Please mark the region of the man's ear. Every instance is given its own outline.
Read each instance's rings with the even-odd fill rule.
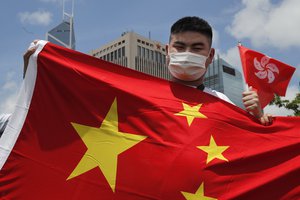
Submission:
[[[169,46],[167,43],[165,47],[166,51],[166,55],[170,54],[169,53],[169,48],[168,50]]]
[[[210,52],[207,59],[207,65],[211,64],[214,58],[215,53],[215,49],[213,48],[211,48]]]
[[[210,59],[213,60],[215,53],[215,49],[213,48],[211,48],[209,56]]]
[[[167,43],[165,47],[166,51],[166,65],[168,66],[170,61],[169,58],[169,46]]]

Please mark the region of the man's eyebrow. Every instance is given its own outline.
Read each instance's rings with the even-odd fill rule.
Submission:
[[[185,47],[186,43],[179,41],[175,41],[174,44],[180,45],[184,45]]]
[[[197,43],[192,43],[191,46],[204,46],[206,45],[202,42],[195,42]],[[186,46],[187,44],[181,41],[175,41],[174,44]]]
[[[193,43],[192,46],[204,46],[206,45],[202,42],[196,42],[198,43]]]

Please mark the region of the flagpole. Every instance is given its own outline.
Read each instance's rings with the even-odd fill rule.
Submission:
[[[244,91],[249,91],[249,87],[245,80],[245,77],[243,76],[245,84],[243,85]],[[241,41],[238,41],[238,46],[242,46]],[[243,66],[242,69],[243,71]],[[244,73],[243,72],[243,74],[244,74]]]

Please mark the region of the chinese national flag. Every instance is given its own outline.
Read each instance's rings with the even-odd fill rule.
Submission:
[[[7,127],[0,140],[0,200],[32,200],[36,199],[51,200],[80,200],[84,199],[119,200],[154,200],[237,199],[247,200],[260,199],[266,200],[283,199],[300,199],[300,119],[296,117],[276,117],[272,126],[263,126],[253,117],[237,107],[196,89],[153,77],[86,55],[48,43],[40,40],[37,51],[31,59],[15,110]]]
[[[295,70],[295,68],[279,61],[269,57],[263,54],[249,49],[241,45],[238,46],[239,49],[245,80],[248,85],[251,86],[257,90],[261,102],[261,106],[264,107],[274,98],[274,94],[281,96],[285,96],[286,90],[288,86],[290,80]]]

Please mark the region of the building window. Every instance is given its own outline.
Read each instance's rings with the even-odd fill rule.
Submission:
[[[117,50],[115,50],[114,53],[114,59],[117,59]]]
[[[149,55],[149,49],[146,49],[146,57],[148,60],[150,56]]]
[[[162,63],[162,58],[163,56],[160,52],[159,54],[159,63]]]
[[[142,47],[142,56],[140,57],[145,57],[145,49],[146,48]]]
[[[118,52],[118,58],[122,57],[121,56],[121,49],[119,47]]]
[[[125,57],[125,47],[122,47],[122,58],[123,56]],[[127,64],[127,63],[126,63]],[[127,66],[127,65],[126,65]]]
[[[139,57],[140,57],[142,53],[141,52],[141,48],[142,47],[138,46],[138,52],[137,52]]]
[[[224,65],[223,66],[223,72],[224,72],[231,75],[235,76],[235,69],[228,67]]]
[[[155,51],[155,61],[158,63],[159,58],[158,57],[159,55],[157,51]]]

